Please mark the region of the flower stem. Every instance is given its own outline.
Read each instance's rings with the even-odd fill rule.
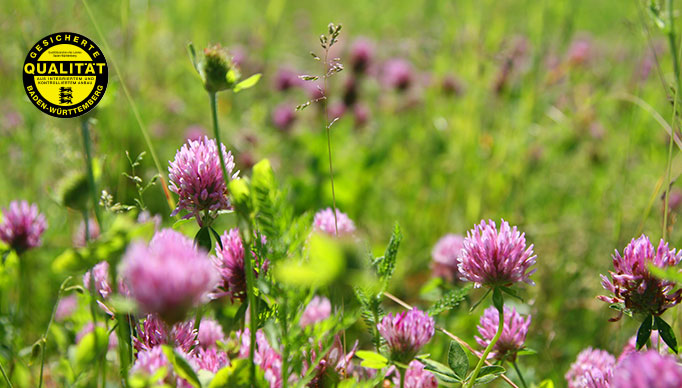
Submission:
[[[222,147],[222,142],[220,136],[220,131],[218,122],[217,107],[217,102],[216,93],[209,92],[209,96],[211,108],[214,133],[215,138],[216,138],[218,154],[220,159],[221,164],[221,168],[226,187],[229,183],[230,178],[227,174],[226,166],[223,154]]]
[[[0,371],[2,374],[4,379],[7,384],[8,388],[13,388],[13,386],[2,365],[2,363],[0,363]]]
[[[494,346],[499,339],[502,333],[504,324],[504,309],[498,308],[499,317],[499,321],[498,328],[497,332],[484,351],[469,379],[465,387],[469,388],[473,387],[475,381],[490,352],[491,352]]]
[[[49,321],[46,328],[45,333],[41,339],[41,364],[39,382],[39,388],[43,387],[42,386],[43,380],[43,373],[45,360],[47,340],[49,332],[51,325],[54,320],[59,302],[63,291],[68,283],[72,279],[69,275],[62,283],[58,292],[56,301],[53,307],[52,313]],[[2,372],[4,376],[5,374],[4,369]],[[8,381],[10,387],[13,386]],[[7,379],[6,375],[5,377],[6,381]]]
[[[405,381],[406,369],[404,368],[399,368],[400,380],[400,388],[404,388]]]
[[[250,242],[253,235],[250,221],[247,215],[241,215],[248,226],[248,236],[241,231],[240,232],[244,250],[244,269],[246,274],[247,292],[247,298],[250,309],[250,317],[249,322],[250,334],[249,367],[250,381],[255,382],[256,373],[254,359],[256,342],[257,318],[257,309],[255,296],[253,289],[255,282],[252,264],[252,256],[247,253],[252,251]],[[223,178],[227,188],[230,178],[227,174],[226,166],[222,150],[222,142],[220,136],[220,131],[218,122],[216,93],[209,91],[209,96],[214,130]]]
[[[168,205],[171,211],[175,208],[175,203],[171,195],[164,177],[165,176],[148,132],[143,122],[138,109],[129,91],[115,60],[113,56],[114,51],[110,49],[108,42],[101,30],[99,25],[86,0],[81,1],[104,47],[104,49],[108,54],[113,68],[120,82],[120,84],[132,110],[143,138],[150,152],[152,159],[157,170]]]
[[[86,167],[88,183],[92,204],[96,219],[101,231],[104,231],[100,212],[98,206],[98,199],[93,170],[92,165],[92,155],[88,119],[86,116],[81,123],[81,134],[83,139],[85,156]],[[86,226],[85,241],[87,242],[89,238],[88,223],[88,218],[86,213],[84,221]]]
[[[527,388],[527,385],[520,370],[515,360],[514,362],[513,360],[512,364],[522,384],[524,388]]]
[[[327,138],[330,179],[333,204],[333,209],[335,225],[335,235],[338,235],[338,226],[334,184],[333,175],[332,156],[331,139],[330,128],[333,123],[329,123],[328,108],[328,83],[327,81],[329,68],[328,61],[328,55],[329,49],[325,48],[324,65],[324,73],[323,77],[324,83],[324,97],[323,101],[324,113],[324,120]]]
[[[667,160],[667,174],[664,204],[664,215],[662,236],[665,241],[667,234],[669,196],[671,180],[672,161],[673,145],[675,137],[676,117],[678,94],[682,87],[682,83],[680,77],[680,72],[674,25],[673,0],[667,0],[667,9],[669,17],[668,39],[672,56],[673,66],[676,83],[673,104],[673,113],[671,123],[671,130]]]

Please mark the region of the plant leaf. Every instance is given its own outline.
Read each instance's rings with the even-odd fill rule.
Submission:
[[[468,357],[465,351],[460,344],[452,340],[450,343],[448,355],[448,364],[457,377],[463,380],[466,376],[469,368],[469,362]]]
[[[209,227],[209,229],[211,233],[216,240],[221,250],[224,249],[220,236],[217,232],[213,227]],[[210,253],[210,250],[209,251]]]
[[[497,365],[492,365],[490,366],[486,366],[482,367],[480,371],[478,376],[475,381],[475,384],[484,384],[492,381],[497,378],[501,375],[506,372],[505,368],[501,366]]]
[[[195,246],[200,247],[207,251],[207,252],[211,252],[212,248],[211,239],[211,234],[208,227],[202,227],[197,233],[194,238],[194,242]]]
[[[201,388],[201,384],[199,379],[196,373],[185,358],[173,348],[167,345],[162,345],[162,349],[164,353],[173,367],[176,374],[180,377],[184,379],[191,384],[194,388]]]
[[[380,369],[388,366],[388,359],[382,355],[378,353],[370,351],[357,351],[356,356],[363,360],[361,366],[373,369]]]
[[[234,92],[237,93],[242,90],[244,90],[252,87],[256,85],[260,79],[262,74],[258,73],[257,73],[238,83],[237,83],[233,89]]]
[[[637,333],[636,346],[637,350],[640,350],[646,343],[649,340],[652,328],[652,322],[653,320],[652,315],[648,315],[644,320],[640,326]]]
[[[218,370],[213,379],[208,386],[208,388],[259,388],[268,387],[268,386],[264,378],[264,374],[260,368],[256,367],[257,372],[256,381],[252,386],[250,381],[249,370],[249,359],[236,359],[231,362],[231,365]]]
[[[462,381],[450,368],[440,363],[430,359],[425,358],[421,358],[418,360],[425,365],[424,369],[429,371],[433,373],[438,379],[445,383],[456,383]]]
[[[675,335],[673,330],[663,319],[658,316],[654,317],[655,327],[657,328],[658,332],[663,340],[676,355],[678,353],[677,348],[677,343]]]

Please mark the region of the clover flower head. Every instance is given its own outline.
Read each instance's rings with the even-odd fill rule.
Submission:
[[[462,280],[474,282],[476,287],[483,285],[490,286],[509,285],[520,282],[524,282],[534,285],[530,277],[537,269],[529,269],[536,263],[536,257],[533,253],[533,245],[527,246],[524,233],[520,233],[516,227],[511,227],[506,221],[502,220],[499,232],[494,221],[490,220],[487,223],[483,221],[468,232],[458,259],[458,267]]]
[[[192,386],[188,381],[176,376],[173,372],[173,368],[165,355],[161,346],[157,346],[153,348],[142,350],[137,353],[135,362],[130,371],[131,375],[141,375],[149,377],[153,376],[160,368],[166,368],[166,372],[165,376],[160,377],[158,381],[152,382],[161,385],[166,384],[180,388],[191,388]],[[189,355],[183,354],[192,368],[196,368],[196,360]],[[181,349],[177,349],[181,354],[183,353]]]
[[[500,360],[507,359],[512,361],[515,360],[517,352],[523,349],[526,338],[531,321],[531,315],[524,317],[515,310],[504,306],[504,324],[502,333],[488,357]],[[492,306],[485,310],[480,320],[480,324],[477,326],[480,336],[475,336],[477,343],[485,349],[498,331],[499,315],[498,310]]]
[[[374,47],[371,41],[364,38],[359,38],[354,41],[350,49],[350,60],[349,62],[354,73],[360,74],[365,73],[371,64],[374,56]]]
[[[202,212],[230,209],[227,187],[223,178],[221,163],[215,140],[204,137],[198,141],[189,140],[178,150],[173,161],[169,163],[169,189],[179,196],[178,204],[170,216],[174,216],[183,210],[187,212],[183,219],[196,217],[201,226],[202,222],[201,217]],[[226,149],[225,145],[221,144],[221,150],[225,163],[226,170],[230,179],[237,179],[238,171],[233,173],[235,165],[232,153]]]
[[[425,313],[417,309],[414,309],[394,315],[390,313],[384,317],[377,327],[381,335],[387,342],[393,360],[405,363],[411,361],[418,352],[433,336],[435,332],[435,323],[433,319]]]
[[[246,277],[244,257],[245,256],[243,243],[238,228],[234,228],[225,232],[221,237],[222,248],[216,242],[216,256],[212,256],[211,260],[214,267],[220,275],[219,290],[215,291],[211,294],[211,298],[218,298],[227,294],[233,302],[235,300],[243,301],[246,297]],[[262,264],[258,263],[258,257],[252,252],[253,257],[256,258],[256,265],[259,269],[254,268],[254,273],[256,277],[267,272],[269,264],[268,260],[263,260]],[[265,243],[264,237],[261,242]]]
[[[414,72],[411,64],[407,60],[401,59],[391,59],[383,66],[382,82],[385,87],[395,89],[399,91],[404,91],[408,89],[414,81]]]
[[[86,290],[90,290],[92,278],[91,277],[94,273],[94,290],[105,300],[112,292],[109,280],[109,262],[103,261],[94,266],[91,270],[86,272],[83,277],[83,285]]]
[[[601,275],[601,285],[614,296],[598,296],[599,299],[611,304],[623,304],[625,308],[637,313],[659,315],[679,303],[682,298],[682,290],[677,290],[673,281],[659,279],[650,273],[649,268],[650,264],[659,268],[664,268],[677,266],[682,258],[682,253],[669,248],[667,243],[661,239],[657,248],[652,245],[647,236],[643,235],[637,239],[634,239],[624,248],[622,256],[617,250],[613,256],[614,271],[610,271],[611,281],[605,275]]]
[[[405,372],[404,388],[438,388],[438,383],[435,377],[431,372],[427,371],[422,363],[416,360],[414,360],[409,363],[407,370]],[[394,374],[392,379],[395,386],[398,387],[400,383],[400,372],[395,367],[391,367],[388,372],[388,374]]]
[[[138,336],[133,338],[133,345],[137,351],[148,350],[163,344],[167,344],[172,341],[169,345],[180,349],[184,352],[190,354],[193,348],[198,344],[197,337],[197,332],[194,328],[194,321],[180,322],[173,325],[168,336],[168,326],[156,314],[148,314],[145,318],[142,327],[137,328]]]
[[[292,106],[286,103],[284,103],[275,107],[271,115],[272,124],[278,129],[285,132],[289,130],[292,126],[296,119],[295,110]]]
[[[458,280],[460,276],[458,270],[458,261],[457,259],[463,246],[464,237],[453,234],[447,234],[439,240],[433,248],[432,253],[432,266],[433,276],[440,277],[448,281]]]
[[[317,212],[314,217],[313,226],[313,230],[317,232],[321,232],[331,236],[336,236],[336,229],[334,213],[330,207]],[[338,225],[338,236],[348,236],[353,234],[356,230],[354,222],[344,213],[336,209],[336,221]]]
[[[218,341],[225,341],[225,336],[222,327],[218,322],[212,319],[205,318],[201,320],[198,332],[198,337],[197,337],[200,347],[207,348],[214,347]]]
[[[611,388],[677,388],[682,386],[682,366],[680,366],[675,358],[669,355],[662,355],[654,350],[650,350],[645,352],[636,352],[632,353],[625,358],[616,366],[611,383]]]
[[[37,205],[28,203],[27,201],[12,201],[7,208],[3,209],[3,219],[0,225],[0,239],[20,254],[29,249],[38,247],[42,244],[41,237],[47,227],[47,223],[44,215],[40,214]]]
[[[220,369],[230,364],[227,354],[225,352],[217,350],[216,348],[199,348],[195,356],[194,355],[194,360],[198,370],[205,370],[210,372],[215,373]]]
[[[608,385],[614,373],[614,368],[616,364],[616,359],[609,353],[603,350],[595,349],[589,347],[578,354],[575,362],[571,365],[565,376],[568,384],[568,388],[608,388]]]
[[[274,82],[274,86],[275,90],[280,91],[286,91],[293,88],[302,86],[304,81],[302,80],[296,72],[288,68],[279,68],[275,75]]]
[[[169,325],[182,321],[190,309],[207,299],[207,294],[218,285],[218,277],[205,251],[196,248],[191,240],[180,233],[170,229],[163,229],[155,234],[150,243],[136,242],[130,244],[122,260],[122,273],[132,296],[144,313],[156,313]]]
[[[269,343],[261,329],[256,332],[256,350],[254,356],[254,363],[259,366],[265,373],[265,378],[270,384],[270,388],[280,388],[282,385],[281,377],[282,357]],[[237,337],[240,342],[239,358],[249,358],[250,342],[250,332],[247,327],[242,331],[237,331]]]

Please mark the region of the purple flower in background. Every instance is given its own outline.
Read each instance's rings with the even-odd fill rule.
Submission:
[[[608,384],[613,376],[613,371],[616,364],[615,358],[609,353],[605,351],[589,347],[579,353],[575,361],[565,375],[568,384],[568,388],[608,388]]]
[[[325,233],[331,236],[336,236],[336,231],[334,213],[330,207],[317,212],[314,217],[313,226],[313,231]],[[356,229],[355,225],[351,219],[344,213],[336,209],[336,215],[338,226],[338,232],[339,236],[345,236],[352,235]]]
[[[206,137],[206,131],[204,127],[200,125],[192,125],[188,127],[187,127],[185,131],[185,139],[188,141],[200,141],[204,138]]]
[[[495,344],[489,356],[498,360],[508,359],[514,362],[517,352],[523,349],[526,338],[531,321],[531,316],[523,317],[516,310],[504,307],[504,324],[502,333],[499,339]],[[485,310],[477,327],[480,337],[475,336],[477,343],[484,348],[487,347],[497,332],[499,321],[499,313],[497,309],[491,306]]]
[[[413,309],[396,315],[388,313],[377,326],[380,333],[387,342],[393,360],[406,363],[412,360],[417,353],[425,344],[429,342],[435,332],[435,321],[425,313],[417,309]]]
[[[327,112],[329,121],[332,121],[336,119],[339,119],[345,114],[346,110],[346,106],[345,104],[341,102],[337,102],[337,103],[330,104],[330,105]]]
[[[358,346],[359,342],[357,340],[348,353],[344,353],[344,346],[339,335],[335,335],[333,344],[326,354],[322,357],[314,368],[315,369],[314,376],[307,387],[322,387],[326,386],[325,381],[331,378],[333,382],[334,375],[341,376],[347,376],[349,372],[349,368]],[[318,354],[323,353],[323,347],[320,341],[316,351],[315,347],[303,360],[303,374],[306,374],[311,365],[318,359]]]
[[[662,355],[653,350],[645,352],[637,352],[633,353],[620,362],[615,369],[611,383],[611,388],[677,388],[682,387],[682,368],[674,357],[667,355]]]
[[[439,240],[433,248],[431,255],[432,255],[432,269],[434,277],[440,277],[448,281],[458,280],[460,276],[458,270],[458,261],[457,259],[463,246],[464,238],[461,236],[453,234],[447,234]]]
[[[294,108],[288,104],[284,103],[277,106],[275,108],[272,112],[271,119],[274,126],[278,129],[282,131],[286,131],[290,130],[296,118]]]
[[[89,322],[81,328],[81,330],[77,333],[75,339],[77,345],[81,340],[88,334],[93,332],[95,327],[93,323]],[[109,336],[109,340],[108,347],[109,350],[115,349],[118,345],[118,340],[117,336],[115,332],[111,332]],[[96,326],[102,329],[106,329],[103,325],[99,324],[100,325]]]
[[[361,74],[365,73],[371,64],[374,56],[374,46],[369,40],[362,38],[358,38],[353,43],[350,49],[350,56],[349,61],[352,71],[357,74]]]
[[[218,298],[225,295],[229,295],[232,301],[236,300],[243,301],[246,297],[246,276],[244,258],[244,249],[238,228],[234,228],[226,232],[221,236],[222,250],[216,242],[216,256],[211,258],[214,267],[218,272],[220,276],[219,286],[222,291],[215,292],[210,296],[213,298]],[[268,268],[268,261],[264,260],[262,265],[256,264],[259,269],[254,268],[254,272],[256,277],[267,272]],[[257,259],[256,255],[252,252],[253,256]]]
[[[270,388],[280,388],[282,385],[281,376],[282,358],[280,354],[276,352],[268,342],[262,330],[256,331],[256,350],[254,356],[254,363],[259,366],[265,373],[265,378],[270,384]],[[237,331],[237,337],[240,342],[239,358],[247,359],[249,357],[250,339],[250,332],[247,327],[242,331]]]
[[[667,353],[669,351],[669,347],[667,346],[659,335],[657,330],[651,331],[650,340],[652,345],[651,349],[659,349],[663,352]],[[618,363],[628,356],[632,353],[637,352],[636,345],[636,336],[632,336],[624,347],[617,359]],[[648,344],[647,342],[642,349],[648,349]]]
[[[608,303],[623,303],[626,308],[638,313],[660,315],[667,309],[674,306],[680,302],[682,295],[682,290],[675,291],[675,283],[671,281],[658,279],[649,272],[648,265],[653,265],[659,268],[673,267],[678,265],[682,257],[682,253],[676,253],[675,249],[669,249],[668,244],[661,239],[656,250],[647,237],[643,235],[637,239],[632,239],[624,250],[622,256],[617,250],[613,256],[614,271],[610,271],[612,280],[601,274],[601,284],[606,290],[611,292],[614,296],[598,296],[599,299]]]
[[[356,127],[363,127],[369,122],[371,114],[370,110],[365,104],[361,103],[356,103],[353,108],[354,122]]]
[[[527,246],[524,233],[520,233],[516,227],[511,227],[506,221],[502,220],[499,233],[493,220],[483,221],[468,232],[463,244],[463,248],[458,259],[458,268],[463,280],[474,282],[476,287],[483,285],[489,286],[510,285],[521,281],[534,285],[530,277],[536,270],[528,270],[536,261],[536,257],[533,253],[533,245]]]
[[[77,307],[77,299],[75,295],[69,295],[60,299],[55,313],[55,321],[59,322],[63,321],[74,313]]]
[[[322,321],[326,319],[330,316],[331,312],[331,305],[330,300],[324,297],[315,296],[309,303],[306,307],[302,315],[300,320],[299,325],[303,328],[309,325]]]
[[[169,163],[169,190],[179,195],[179,203],[170,216],[174,216],[182,210],[189,212],[182,219],[186,219],[195,216],[201,227],[202,224],[200,212],[221,210],[230,208],[227,189],[222,173],[221,164],[215,140],[205,137],[198,141],[189,141],[178,150],[173,161]],[[233,155],[221,144],[226,169],[231,179],[237,179],[238,173],[232,173],[235,167]]]
[[[416,360],[410,362],[406,371],[404,385],[405,388],[438,388],[438,383],[434,375],[430,372],[424,369],[424,365]],[[395,367],[391,367],[388,372],[388,374],[394,374],[393,381],[395,387],[399,387],[400,381],[400,373]]]
[[[85,236],[85,222],[81,221],[73,237],[72,242],[75,248],[82,248],[86,246],[88,241],[92,241],[97,239],[100,235],[100,228],[95,219],[90,218],[88,221],[88,237],[87,242]]]
[[[285,68],[280,68],[275,75],[274,82],[274,86],[275,90],[280,91],[286,91],[293,88],[298,87],[302,85],[304,81],[300,79],[298,74],[292,70]]]
[[[94,274],[94,287],[96,292],[105,300],[112,292],[112,290],[109,281],[109,262],[103,261],[94,266],[91,270],[86,272],[83,276],[83,285],[86,290],[90,290],[92,286],[91,281],[91,274]]]
[[[384,64],[382,75],[382,83],[385,87],[395,89],[399,91],[404,91],[409,88],[414,81],[414,74],[411,63],[403,59],[393,59]]]
[[[591,41],[585,38],[581,38],[574,41],[569,48],[568,53],[568,60],[571,64],[576,65],[580,65],[584,64],[589,60],[591,55],[592,47]]]
[[[170,338],[168,334],[168,327],[156,314],[148,314],[145,319],[142,326],[137,328],[138,336],[133,338],[133,345],[138,351],[145,350],[149,350],[161,344],[168,344],[169,338],[172,342],[172,345],[180,349],[186,353],[190,353],[191,349],[199,343],[196,338],[198,333],[194,328],[194,321],[180,322],[173,325],[170,332]]]
[[[218,341],[224,342],[225,336],[221,325],[217,321],[207,318],[201,320],[198,332],[198,337],[197,337],[200,347],[207,348],[214,347]]]
[[[47,227],[45,216],[39,213],[37,205],[28,203],[27,201],[12,201],[8,208],[3,209],[3,220],[0,224],[0,240],[2,240],[18,253],[21,253],[29,249],[38,247],[42,244],[41,237]]]
[[[166,323],[171,325],[184,319],[188,310],[204,300],[208,293],[217,286],[218,278],[206,252],[197,249],[189,238],[171,229],[164,229],[156,233],[148,245],[140,241],[130,244],[122,260],[123,275],[132,295],[142,310],[147,313],[157,313]]]

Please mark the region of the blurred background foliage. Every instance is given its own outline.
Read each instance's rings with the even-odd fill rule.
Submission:
[[[332,127],[332,139],[337,203],[355,222],[379,254],[398,220],[404,236],[391,291],[414,305],[426,304],[422,286],[428,282],[431,247],[445,233],[463,234],[482,218],[505,219],[525,231],[538,256],[537,287],[527,287],[527,308],[533,318],[527,344],[539,353],[521,360],[529,376],[550,377],[559,382],[578,351],[590,345],[618,353],[638,324],[632,320],[606,322],[615,313],[594,298],[602,292],[598,274],[609,270],[611,253],[644,231],[654,240],[661,236],[663,183],[667,152],[666,133],[650,112],[628,100],[641,99],[669,122],[672,110],[665,89],[673,77],[663,34],[655,29],[638,1],[479,1],[391,0],[322,2],[309,0],[200,1],[98,1],[88,1],[111,49],[105,54],[110,67],[117,62],[123,79],[111,71],[106,97],[96,110],[93,131],[94,151],[102,167],[99,187],[110,192],[118,203],[133,204],[138,189],[122,173],[131,171],[125,150],[134,156],[147,149],[120,82],[128,86],[164,169],[191,130],[211,135],[209,103],[187,56],[186,45],[190,40],[199,48],[219,42],[241,57],[242,74],[264,73],[258,86],[238,94],[219,94],[219,111],[224,140],[236,155],[237,166],[245,176],[256,161],[268,157],[297,214],[331,206],[326,143],[319,106],[295,113],[295,122],[286,131],[273,124],[272,113],[281,103],[294,107],[310,98],[302,87],[280,92],[275,87],[278,70],[291,69],[300,74],[320,74],[320,65],[308,53],[319,49],[318,37],[330,22],[344,24],[337,55],[348,68],[331,79],[330,105],[339,104],[352,73],[347,63],[349,47],[359,36],[374,42],[373,66],[358,92],[358,102],[369,108],[370,119],[358,126],[350,110]],[[64,209],[56,200],[60,180],[84,169],[78,119],[55,119],[33,108],[22,89],[21,66],[31,44],[54,31],[73,31],[86,35],[105,48],[80,0],[38,1],[1,0],[0,111],[0,206],[16,198],[36,202],[49,221],[44,248],[30,257],[34,276],[34,326],[39,332],[49,318],[56,289],[63,279],[52,271],[50,262],[70,244],[81,215]],[[387,90],[380,81],[383,63],[392,58],[404,58],[412,64],[413,81],[406,91]],[[478,316],[461,309],[440,317],[440,324],[472,343]],[[159,184],[144,193],[146,205],[168,225],[173,223]],[[136,173],[147,180],[157,173],[148,152]],[[674,210],[670,243],[679,248],[682,236]],[[448,341],[437,341],[445,349],[430,349],[434,353],[444,352]],[[671,318],[680,337],[680,322]],[[682,171],[676,163],[672,176]],[[399,308],[386,302],[388,311]]]

